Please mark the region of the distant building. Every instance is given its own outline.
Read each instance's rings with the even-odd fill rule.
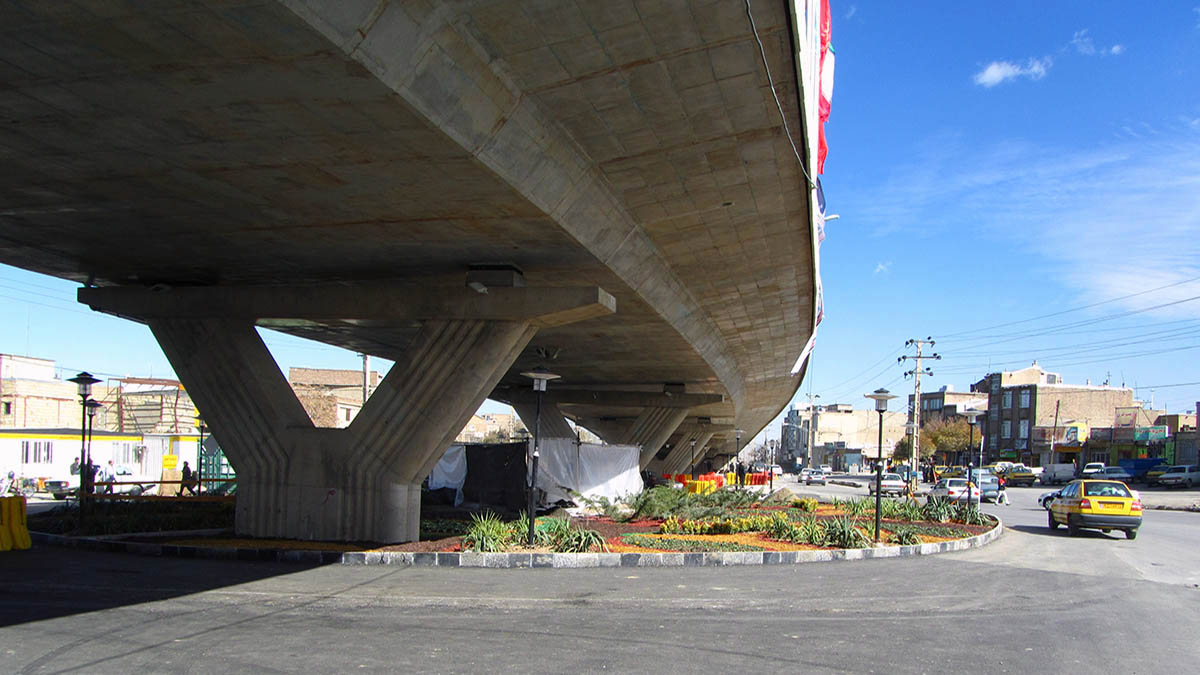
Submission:
[[[850,404],[835,404],[797,411],[796,422],[798,438],[809,459],[808,466],[828,464],[836,470],[851,471],[864,469],[881,456],[885,461],[891,458],[896,443],[905,435],[906,413],[902,411],[888,412],[883,415],[883,443],[881,448],[879,442],[879,414],[873,410],[854,410]]]
[[[346,428],[361,410],[364,402],[378,386],[381,378],[377,371],[369,371],[365,385],[363,370],[339,369],[321,369],[293,367],[289,369],[289,382],[297,398],[308,413],[315,426],[325,428]]]

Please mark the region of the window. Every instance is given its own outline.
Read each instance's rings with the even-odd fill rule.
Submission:
[[[993,378],[991,385],[991,393],[995,394],[999,393],[1000,389],[1000,380],[997,378]]]
[[[1019,420],[1018,438],[1025,439],[1029,437],[1029,420]]]
[[[1003,394],[1003,399],[1002,408],[1008,409],[1012,407],[1012,391],[1005,391]]]
[[[1001,437],[1006,439],[1011,438],[1011,421],[1006,420],[1001,422]]]
[[[12,415],[12,402],[3,402],[2,410],[4,415]]]
[[[48,441],[22,441],[22,462],[25,464],[49,464],[53,462],[52,443]]]
[[[988,440],[988,447],[994,450],[998,449],[998,438],[994,436],[990,436]]]
[[[1021,390],[1020,395],[1020,408],[1029,408],[1031,400],[1031,391],[1027,389],[1025,390]]]
[[[994,421],[998,419],[999,415],[999,409],[995,407],[990,407],[988,413],[989,411],[989,419]]]

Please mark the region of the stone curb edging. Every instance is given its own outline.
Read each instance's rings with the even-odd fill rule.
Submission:
[[[961,551],[986,545],[1002,535],[1004,525],[998,519],[996,526],[987,532],[969,538],[947,542],[874,548],[808,551],[679,553],[489,553],[467,552],[356,552],[255,549],[224,549],[124,541],[100,537],[74,537],[32,532],[31,536],[36,543],[99,551],[188,558],[354,565],[387,565],[411,567],[478,568],[599,568],[634,567],[681,567],[796,564],[814,562],[904,557]]]

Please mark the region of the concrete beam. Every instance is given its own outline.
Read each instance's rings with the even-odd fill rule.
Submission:
[[[679,393],[572,389],[550,390],[544,394],[543,401],[551,401],[557,404],[592,405],[611,407],[625,407],[690,408],[722,402],[726,399],[720,394]],[[509,403],[515,406],[517,402],[535,402],[535,394],[531,389],[503,387],[493,392],[491,398]]]
[[[275,326],[286,326],[289,320],[468,320],[524,322],[536,327],[551,327],[611,314],[616,311],[616,299],[600,287],[490,288],[485,295],[466,288],[429,288],[410,286],[363,285],[359,286],[300,286],[278,287],[256,286],[230,287],[86,287],[78,289],[78,300],[94,310],[125,317],[145,319],[176,318],[214,318],[265,321]]]

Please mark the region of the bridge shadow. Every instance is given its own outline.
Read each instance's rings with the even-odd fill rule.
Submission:
[[[314,563],[294,563],[154,557],[115,552],[97,552],[35,543],[30,550],[0,552],[0,628],[26,623],[109,609],[167,600],[187,601],[188,596],[203,592],[265,579],[303,572],[321,566]]]

